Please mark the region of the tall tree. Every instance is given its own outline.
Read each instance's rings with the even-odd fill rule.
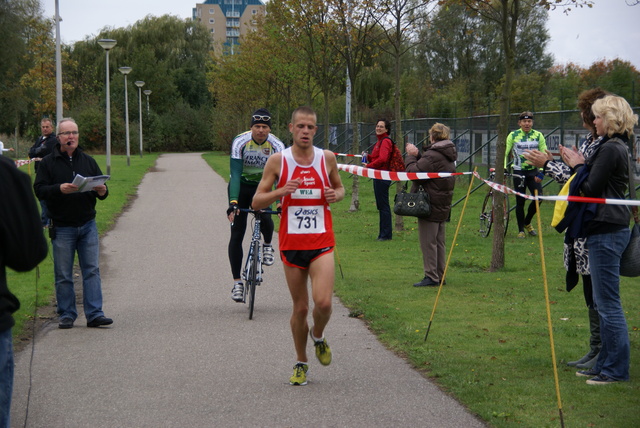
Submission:
[[[323,0],[282,0],[270,2],[267,20],[271,19],[282,28],[288,39],[288,43],[293,44],[301,55],[300,60],[305,63],[308,75],[320,89],[323,99],[323,108],[322,121],[324,125],[324,148],[329,148],[330,95],[336,88],[338,83],[343,81],[343,75],[345,67],[344,62],[341,57],[337,55],[330,40],[335,23],[331,18],[329,5]]]
[[[526,8],[542,7],[548,9],[569,4],[579,6],[592,5],[591,1],[573,0],[529,0],[450,0],[454,3],[461,1],[469,8],[488,20],[496,24],[500,31],[505,68],[502,89],[498,97],[499,105],[498,141],[496,151],[496,177],[500,180],[504,180],[504,165],[501,160],[505,158],[506,142],[508,131],[510,107],[509,103],[516,67],[515,59],[516,55],[516,36],[520,21]],[[504,267],[504,222],[502,216],[495,216],[496,229],[493,238],[493,248],[490,269],[497,270]],[[496,212],[502,212],[504,204],[503,194],[499,193],[496,199]]]
[[[55,47],[51,33],[53,25],[53,21],[34,19],[29,20],[30,36],[27,42],[28,55],[32,60],[32,65],[28,71],[21,77],[20,82],[27,92],[33,95],[33,112],[37,118],[48,117],[54,117],[56,109],[55,64],[52,60],[55,56]]]
[[[401,144],[400,149],[404,153],[404,136],[402,128],[401,89],[402,57],[409,52],[419,43],[418,30],[426,21],[429,1],[417,0],[383,0],[378,3],[378,8],[372,10],[372,17],[382,30],[387,43],[381,43],[379,47],[393,58],[394,66],[393,80],[394,86],[395,136],[396,143]],[[403,230],[403,216],[395,216],[395,230]],[[399,192],[402,185],[399,181],[396,185]]]
[[[422,26],[420,35],[421,43],[418,50],[425,61],[421,64],[435,84],[440,87],[465,82],[468,91],[465,97],[472,103],[477,105],[484,101],[478,98],[492,97],[505,72],[505,66],[500,28],[492,21],[461,3],[448,3],[436,9],[433,17],[428,25]],[[523,3],[520,17],[516,29],[514,54],[516,71],[520,74],[543,73],[552,65],[552,57],[544,51],[550,36],[546,29],[547,11],[543,8],[533,8]]]
[[[640,72],[628,61],[621,60],[617,58],[609,61],[605,60],[594,62],[588,69],[584,70],[582,75],[584,83],[587,87],[599,86],[624,98],[633,103],[640,101]]]
[[[335,49],[344,60],[347,68],[346,72],[352,88],[351,99],[356,100],[358,96],[355,92],[357,80],[367,60],[371,56],[376,42],[374,29],[376,25],[369,12],[375,7],[375,2],[371,0],[328,0],[337,23],[335,36],[331,38]],[[352,134],[352,153],[359,153],[360,149],[359,142],[359,133],[356,114],[356,105],[352,101],[350,109],[350,115]],[[352,196],[350,210],[356,212],[359,208],[359,181],[358,176],[354,175],[352,181]]]
[[[214,101],[206,89],[206,71],[211,59],[210,54],[211,38],[205,27],[194,20],[165,15],[160,17],[148,16],[125,28],[105,28],[96,36],[75,43],[69,50],[74,65],[65,64],[65,82],[73,82],[74,89],[64,99],[69,102],[71,112],[83,122],[84,145],[100,145],[104,137],[104,117],[100,117],[104,109],[105,53],[96,41],[101,38],[113,38],[118,43],[109,53],[110,79],[111,77],[113,149],[124,148],[124,79],[117,69],[122,66],[133,67],[128,79],[129,106],[137,111],[139,90],[132,83],[139,80],[146,82],[143,89],[152,90],[151,105],[154,114],[149,118],[158,118],[153,132],[143,131],[145,136],[145,147],[150,147],[149,138],[165,137],[153,142],[158,149],[174,151],[210,148],[211,127],[209,113]],[[131,139],[134,144],[139,134],[134,132]],[[138,122],[138,114],[131,117],[133,123]],[[150,122],[143,119],[143,127],[147,128]],[[180,122],[175,124],[176,117],[180,117]]]
[[[230,143],[236,134],[247,129],[249,114],[259,107],[267,107],[272,115],[272,130],[278,136],[284,138],[285,127],[281,124],[287,123],[293,107],[309,100],[310,83],[306,76],[307,66],[300,59],[295,43],[288,43],[288,33],[268,20],[255,31],[243,38],[239,51],[232,55],[223,55],[215,58],[215,62],[208,74],[208,86],[216,101],[214,120],[217,133],[215,146],[221,149],[228,149]]]
[[[0,0],[0,109],[3,113],[0,117],[0,131],[9,132],[18,131],[20,122],[27,118],[30,102],[26,90],[20,83],[21,78],[33,64],[33,59],[28,50],[27,45],[32,33],[33,24],[41,20],[42,10],[38,0]]]

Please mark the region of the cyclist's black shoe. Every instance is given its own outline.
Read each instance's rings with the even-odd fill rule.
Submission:
[[[238,283],[234,283],[232,290],[232,299],[237,302],[243,302],[244,287],[242,282],[236,282]]]
[[[535,230],[532,226],[531,224],[524,226],[525,230],[527,231],[529,235],[533,236],[537,236],[537,232]]]

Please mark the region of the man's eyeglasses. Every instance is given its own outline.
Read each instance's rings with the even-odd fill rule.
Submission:
[[[259,121],[257,120],[264,121],[268,121],[272,118],[270,116],[262,115],[254,115],[252,116],[253,120]]]
[[[63,132],[59,132],[58,135],[66,136],[73,135],[77,135],[80,133],[77,131],[67,131]]]

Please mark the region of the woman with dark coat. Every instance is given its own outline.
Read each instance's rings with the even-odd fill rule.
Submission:
[[[430,286],[437,286],[442,281],[446,262],[445,245],[445,222],[449,217],[455,182],[454,177],[413,181],[411,193],[417,193],[421,185],[430,196],[431,212],[429,217],[425,219],[418,218],[419,240],[423,256],[424,278],[419,282],[414,284],[415,287]],[[424,152],[420,154],[417,147],[411,143],[406,146],[405,168],[407,172],[455,172],[455,162],[457,158],[457,152],[454,144],[449,139],[450,131],[448,127],[440,123],[435,123],[429,131],[430,143]]]

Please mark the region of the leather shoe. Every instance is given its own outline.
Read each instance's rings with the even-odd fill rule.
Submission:
[[[99,316],[97,317],[91,321],[87,322],[87,327],[97,327],[109,325],[113,324],[113,320],[104,316]]]
[[[439,286],[439,283],[433,280],[427,276],[426,276],[419,282],[412,285],[415,287],[435,286]]]
[[[62,329],[69,329],[73,328],[73,326],[74,320],[70,318],[63,318],[59,320],[59,328]]]

